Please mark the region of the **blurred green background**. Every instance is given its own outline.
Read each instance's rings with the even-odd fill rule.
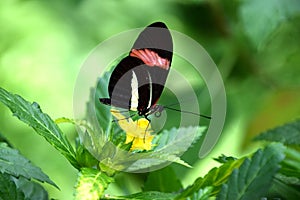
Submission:
[[[85,0],[54,0],[50,1],[16,0],[0,0],[0,86],[29,100],[38,102],[44,111],[54,119],[62,116],[72,117],[73,88],[82,63],[92,49],[99,43],[113,35],[126,30],[145,26],[155,21],[164,21],[170,28],[186,34],[200,43],[209,53],[219,68],[225,83],[228,104],[226,123],[221,138],[212,153],[202,161],[197,158],[199,146],[196,146],[184,155],[183,159],[194,165],[193,170],[175,165],[173,167],[185,186],[193,182],[195,178],[204,174],[217,163],[211,160],[222,153],[227,155],[240,156],[248,152],[255,147],[250,139],[260,132],[299,117],[300,109],[300,40],[300,0],[251,0],[237,1],[226,0],[222,1],[212,0],[165,1],[155,0],[149,1],[127,0],[109,1]],[[12,116],[8,109],[0,104],[0,132],[8,138],[13,145],[35,164],[39,166],[60,187],[60,191],[50,186],[46,186],[52,199],[72,199],[74,185],[77,173],[62,156],[32,130]],[[109,187],[108,193],[123,194],[140,191],[143,178],[138,175],[122,174],[117,177],[116,183]],[[77,136],[72,126],[61,125],[71,140]],[[124,181],[123,176],[130,177]],[[122,179],[122,184],[118,183]]]

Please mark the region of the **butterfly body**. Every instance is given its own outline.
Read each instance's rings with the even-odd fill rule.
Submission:
[[[99,98],[100,102],[104,104],[135,111],[137,111],[138,115],[142,116],[148,119],[147,116],[157,111],[161,111],[162,107],[156,104],[161,95],[171,66],[173,46],[171,34],[164,23],[160,22],[156,22],[148,26],[141,32],[130,51],[129,55],[122,59],[112,72],[109,82],[108,88],[109,98]]]

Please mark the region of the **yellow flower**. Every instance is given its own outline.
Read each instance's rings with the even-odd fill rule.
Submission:
[[[144,118],[138,119],[137,121],[133,121],[131,118],[127,118],[120,113],[119,111],[115,110],[111,110],[112,115],[118,120],[118,123],[121,129],[123,129],[126,133],[126,139],[125,143],[127,144],[131,142],[132,142],[132,145],[130,150],[149,150],[153,147],[152,142],[154,135],[151,135],[152,129],[151,131],[151,126],[148,120]]]

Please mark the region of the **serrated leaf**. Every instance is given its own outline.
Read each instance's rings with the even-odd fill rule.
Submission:
[[[204,127],[181,127],[177,129],[175,128],[170,129],[172,130],[165,130],[159,135],[158,140],[153,141],[156,145],[154,150],[158,151],[162,151],[169,150],[169,151],[175,153],[173,154],[179,153],[186,150],[189,146],[187,145],[191,145],[201,137],[203,132],[206,128]]]
[[[152,152],[138,153],[134,153],[130,152],[117,148],[111,143],[107,143],[103,148],[103,151],[101,152],[100,163],[110,168],[118,171],[122,171],[124,170],[130,172],[142,172],[143,170],[147,170],[151,167],[157,166],[169,162],[174,162],[185,166],[190,168],[190,165],[186,163],[177,156],[172,154]]]
[[[0,199],[3,200],[25,200],[25,197],[22,191],[17,188],[14,182],[9,175],[4,173],[0,173]]]
[[[71,145],[63,133],[59,128],[47,114],[43,113],[40,107],[36,102],[32,103],[32,104],[24,99],[18,95],[12,94],[0,87],[0,101],[8,107],[17,118],[25,123],[34,129],[37,133],[45,138],[48,142],[62,153],[69,161],[74,167],[79,168],[75,158],[75,153]]]
[[[213,192],[213,187],[206,187],[202,189],[201,189],[197,192],[196,192],[191,196],[186,199],[188,200],[208,200],[211,195],[212,190]]]
[[[299,199],[300,195],[300,187],[293,187],[293,186],[283,182],[276,176],[276,179],[274,180],[272,185],[268,193],[269,193],[266,197],[270,196],[272,198],[267,198],[270,199],[286,199],[288,200]],[[277,198],[274,198],[275,197]]]
[[[16,184],[19,190],[23,191],[24,194],[26,199],[31,200],[48,200],[48,194],[46,190],[39,184],[35,182],[27,180],[27,179],[19,177],[21,178],[17,179],[15,177],[14,181]]]
[[[98,170],[90,168],[82,168],[79,174],[79,175],[76,186],[76,195],[75,199],[78,200],[97,200],[101,198],[104,193],[105,190],[108,186],[114,179],[113,178],[108,176],[104,173]]]
[[[222,185],[222,189],[217,197],[217,200],[229,199],[230,200],[240,199],[247,200],[258,199],[264,196],[268,190],[271,185],[271,182],[275,174],[280,168],[279,164],[284,158],[284,146],[279,143],[275,143],[268,145],[264,150],[259,150],[253,155],[251,159],[246,158],[240,168],[233,170],[232,174],[231,174],[227,183]]]
[[[213,190],[211,191],[211,195],[216,195],[214,194],[218,193],[221,188],[221,185],[227,181],[230,175],[234,169],[239,167],[242,163],[244,159],[240,159],[238,160],[231,160],[227,162],[218,168],[216,167],[210,170],[204,177],[200,177],[195,180],[193,184],[187,187],[176,199],[180,199],[188,197],[199,191],[201,189],[212,186]]]
[[[275,176],[276,179],[282,181],[280,182],[284,183],[288,185],[291,185],[300,186],[300,179],[296,177],[290,177],[280,173],[277,173]]]
[[[41,171],[41,169],[33,165],[29,160],[24,157],[16,150],[9,147],[4,143],[0,143],[0,172],[15,176],[16,177],[22,176],[27,179],[35,179],[41,182],[46,182],[58,188],[56,184],[52,181],[49,178],[46,174]]]
[[[164,168],[150,173],[147,178],[146,182],[144,184],[143,191],[151,191],[170,192],[176,192],[182,189],[182,185],[180,181],[177,177],[176,174],[171,166],[169,166]]]
[[[300,9],[300,2],[297,0],[263,0],[265,1],[257,0],[251,0],[247,1],[243,1],[243,3],[240,7],[240,17],[244,27],[246,33],[256,47],[259,47],[265,43],[269,35],[281,24],[295,16],[299,13]]]
[[[300,152],[292,148],[288,147],[287,147],[285,151],[286,156],[284,160],[282,161],[281,166],[280,173],[281,173],[286,176],[292,178],[300,179]]]
[[[173,200],[176,195],[177,194],[168,193],[158,192],[153,191],[149,192],[143,192],[129,195],[125,196],[113,197],[115,196],[108,196],[102,199],[108,199],[125,200],[131,199],[138,200]]]
[[[285,124],[285,125],[277,127],[273,129],[267,131],[261,134],[254,139],[256,140],[264,140],[269,141],[280,142],[287,145],[300,145],[300,120],[297,120],[297,121]]]
[[[172,129],[170,134],[177,135],[171,140],[169,140],[168,144],[164,146],[161,144],[160,149],[156,149],[152,151],[139,153],[129,152],[118,148],[110,142],[106,143],[98,152],[97,158],[101,163],[114,169],[120,171],[124,170],[132,172],[142,171],[151,167],[160,165],[169,162],[173,162],[189,167],[191,166],[182,160],[178,157],[186,150],[187,150],[192,143],[195,136],[195,132],[203,130],[205,129],[198,127],[182,127],[178,129]],[[169,134],[167,130],[162,134]]]

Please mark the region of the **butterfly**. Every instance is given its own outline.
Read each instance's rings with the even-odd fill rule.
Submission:
[[[146,27],[139,35],[133,45],[128,55],[121,60],[114,69],[110,77],[108,88],[109,98],[99,98],[101,103],[108,105],[133,111],[137,111],[138,115],[143,117],[150,121],[148,115],[155,113],[159,113],[163,110],[163,106],[156,104],[162,94],[171,65],[173,53],[173,43],[171,34],[166,25],[162,22],[155,22]]]

